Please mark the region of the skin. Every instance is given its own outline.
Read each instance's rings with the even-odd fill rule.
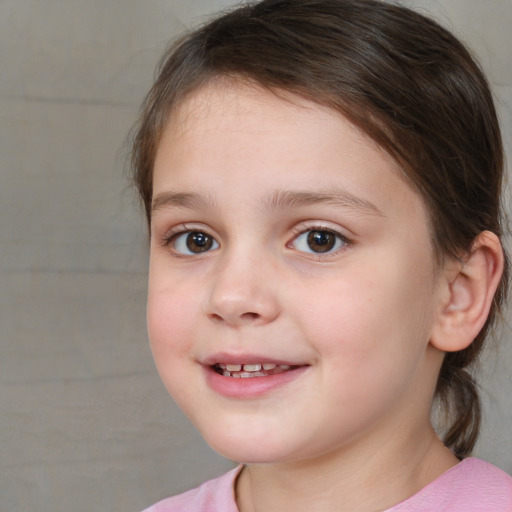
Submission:
[[[154,169],[154,209],[152,215],[148,307],[148,331],[157,369],[170,393],[213,448],[228,458],[248,464],[237,481],[237,503],[242,512],[255,510],[364,511],[383,510],[407,498],[458,462],[437,438],[430,424],[431,401],[444,352],[431,343],[447,304],[447,271],[436,267],[427,214],[422,200],[402,179],[395,161],[343,117],[331,110],[292,96],[284,98],[246,84],[212,83],[191,96],[174,114],[161,138]],[[225,398],[209,386],[204,366],[219,354],[284,361],[305,367],[295,379],[258,397]],[[306,242],[310,230],[337,232],[334,250],[317,254]],[[213,241],[210,250],[198,254],[188,252],[186,243],[189,230],[205,233]]]

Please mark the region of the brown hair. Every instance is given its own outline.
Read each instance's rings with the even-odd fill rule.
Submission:
[[[275,92],[286,91],[337,110],[371,137],[400,163],[406,178],[424,199],[429,211],[434,246],[441,262],[443,255],[459,256],[469,251],[476,236],[487,229],[502,237],[500,199],[503,169],[502,141],[491,93],[484,75],[467,50],[454,36],[431,20],[409,9],[376,0],[265,0],[240,7],[210,22],[178,41],[164,57],[157,80],[146,98],[134,140],[132,158],[134,176],[149,222],[151,213],[153,163],[163,127],[185,96],[218,77],[248,80]],[[507,290],[508,269],[507,265],[485,326],[470,346],[464,350],[446,354],[437,385],[436,396],[449,414],[444,441],[460,459],[467,456],[476,442],[480,420],[480,406],[475,382],[467,369],[477,358]]]

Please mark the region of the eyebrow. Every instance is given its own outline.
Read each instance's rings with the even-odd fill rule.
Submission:
[[[209,194],[204,195],[196,192],[179,192],[167,191],[156,195],[152,202],[152,212],[163,209],[170,208],[180,208],[191,209],[205,207],[209,207],[211,208],[215,206],[215,199]]]
[[[375,204],[368,200],[357,196],[347,191],[335,188],[313,192],[308,190],[276,190],[263,203],[263,211],[270,213],[280,210],[322,204],[349,209],[361,214],[385,217],[383,213]],[[152,203],[152,212],[169,208],[182,208],[186,209],[203,208],[216,208],[215,198],[209,194],[204,195],[196,192],[181,192],[167,191],[156,195]]]
[[[294,207],[308,206],[312,205],[321,204],[350,209],[362,214],[384,217],[383,213],[375,204],[368,200],[357,196],[345,190],[334,188],[317,191],[302,191],[276,190],[264,204],[265,210],[269,211],[282,210]]]

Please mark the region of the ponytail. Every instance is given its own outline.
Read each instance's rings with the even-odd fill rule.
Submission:
[[[436,391],[437,398],[442,403],[444,411],[445,432],[443,438],[445,445],[451,449],[458,459],[462,459],[470,455],[477,440],[480,428],[481,412],[480,402],[475,381],[468,371],[455,365],[453,361],[455,353],[449,353],[445,359],[440,374]]]

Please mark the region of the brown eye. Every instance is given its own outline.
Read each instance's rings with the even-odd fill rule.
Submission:
[[[201,254],[218,248],[219,246],[218,242],[211,236],[204,232],[198,231],[191,231],[187,232],[183,232],[173,236],[172,243],[172,248],[178,253],[188,255]]]
[[[206,251],[210,250],[213,245],[213,238],[206,234],[201,232],[193,232],[188,234],[186,241],[187,246],[190,251],[196,253],[206,252]]]
[[[310,231],[307,237],[307,241],[309,248],[313,251],[318,253],[322,253],[327,252],[333,249],[336,243],[336,236],[332,233],[328,231]]]
[[[293,247],[297,250],[302,252],[318,254],[334,252],[339,249],[348,244],[348,240],[342,235],[333,231],[322,229],[313,229],[301,233],[293,242]]]

